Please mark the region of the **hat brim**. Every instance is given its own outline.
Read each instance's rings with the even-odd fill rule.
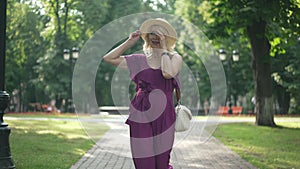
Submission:
[[[163,27],[167,32],[168,33],[164,35],[167,37],[167,42],[168,40],[171,44],[169,45],[174,45],[177,40],[177,33],[175,29],[166,21],[165,20],[160,18],[155,18],[157,19],[149,19],[147,20],[141,25],[140,30],[142,34],[142,37],[145,41],[146,39],[146,35],[151,32],[150,28],[155,25]]]

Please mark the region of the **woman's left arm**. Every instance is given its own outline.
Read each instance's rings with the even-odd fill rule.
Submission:
[[[180,70],[182,63],[182,57],[177,53],[170,55],[171,54],[167,52],[163,52],[162,55],[162,60],[161,64],[162,71],[164,78],[169,79],[170,79],[176,76]]]
[[[176,52],[171,54],[167,49],[166,37],[165,36],[162,32],[163,31],[158,30],[157,32],[160,39],[160,41],[161,47],[163,51],[162,54],[161,67],[164,78],[169,79],[175,77],[180,70],[182,62],[182,57],[177,53]]]

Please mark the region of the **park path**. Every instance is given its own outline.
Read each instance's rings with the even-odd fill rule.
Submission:
[[[171,163],[175,169],[257,169],[224,145],[214,137],[209,137],[209,140],[203,143],[199,141],[200,139],[199,134],[204,123],[200,121],[194,121],[192,127],[188,132],[176,133],[175,144],[171,156]],[[104,134],[94,147],[87,152],[77,163],[73,165],[70,169],[134,169],[134,168],[130,153],[129,135],[128,126],[124,124],[124,120],[117,120],[113,121],[108,121],[105,123],[112,128]]]

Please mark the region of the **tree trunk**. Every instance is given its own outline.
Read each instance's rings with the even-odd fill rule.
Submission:
[[[64,33],[63,31],[64,40],[68,39],[67,38],[67,23],[68,19],[69,5],[67,1],[68,0],[65,0],[64,4],[65,2],[65,8],[64,23]]]
[[[290,102],[290,93],[286,91],[286,89],[280,85],[276,85],[276,89],[277,99],[279,106],[279,114],[288,114],[289,110]]]
[[[252,52],[252,66],[254,81],[255,92],[255,96],[256,102],[255,101],[256,125],[269,126],[275,126],[274,117],[274,113],[272,93],[271,65],[271,58],[269,54],[270,50],[270,45],[268,40],[265,35],[266,26],[266,22],[261,19],[252,23],[247,28],[247,32],[251,44]]]

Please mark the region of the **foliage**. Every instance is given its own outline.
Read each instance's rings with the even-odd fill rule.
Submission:
[[[49,103],[49,101],[55,99],[58,108],[63,108],[63,100],[70,98],[71,72],[75,63],[63,60],[63,49],[77,47],[82,48],[87,40],[100,28],[110,22],[125,15],[146,11],[158,11],[177,15],[191,22],[204,32],[217,51],[221,48],[226,49],[229,57],[232,50],[239,49],[240,61],[232,64],[231,74],[228,70],[227,63],[223,62],[226,74],[230,73],[231,93],[235,98],[239,95],[248,95],[253,93],[253,84],[251,70],[250,44],[246,35],[245,29],[251,22],[261,18],[267,21],[267,29],[266,36],[272,46],[270,51],[274,83],[274,89],[282,89],[282,93],[276,92],[276,98],[284,100],[283,95],[290,95],[292,108],[290,112],[299,112],[300,99],[298,95],[299,91],[299,61],[297,57],[299,53],[299,41],[299,7],[299,1],[294,1],[247,0],[243,1],[235,0],[215,1],[193,0],[164,0],[160,1],[152,0],[128,0],[124,1],[94,0],[85,1],[73,0],[38,0],[34,1],[26,0],[13,0],[8,2],[7,39],[7,56],[6,87],[12,96],[13,103],[19,103],[17,111],[26,110],[29,103],[34,102]],[[176,50],[184,56],[184,60],[199,78],[198,84],[202,101],[210,96],[210,80],[203,64],[188,47],[178,45]],[[115,68],[102,62],[95,81],[98,105],[113,105],[110,93],[110,84],[105,80],[106,76],[111,80]],[[131,51],[135,51],[139,49],[135,47]],[[87,87],[81,90],[91,90]],[[200,46],[195,42],[195,46]]]
[[[42,92],[42,88],[36,87],[34,84],[33,79],[37,78],[37,75],[33,69],[33,65],[36,65],[38,58],[43,56],[45,53],[47,43],[41,35],[41,27],[39,21],[39,16],[32,11],[28,5],[24,4],[16,3],[12,1],[8,2],[7,20],[7,63],[7,69],[6,74],[7,80],[6,87],[9,92],[13,93],[12,97],[13,99],[18,98],[25,104],[32,102],[36,102],[36,95]],[[40,100],[43,101],[43,95],[41,95]],[[19,104],[19,111],[21,107]]]
[[[144,7],[146,11],[162,11],[166,13],[171,13],[172,15],[175,11],[175,4],[176,0],[159,0],[161,1],[155,0],[144,0]]]
[[[39,83],[43,84],[49,97],[56,100],[57,102],[56,106],[60,109],[65,109],[62,101],[71,98],[71,83],[74,60],[72,60],[72,52],[70,53],[71,59],[69,60],[63,60],[63,50],[82,46],[87,39],[93,32],[99,21],[104,20],[104,18],[99,17],[93,18],[98,20],[91,25],[92,16],[88,15],[86,19],[84,14],[89,14],[102,6],[104,14],[108,11],[105,10],[105,3],[98,3],[95,1],[88,1],[91,3],[85,3],[81,1],[67,1],[53,0],[49,1],[42,1],[44,7],[43,9],[49,11],[43,15],[45,15],[50,18],[44,33],[45,36],[50,42],[47,52],[43,57],[39,58],[37,67],[35,65],[36,72],[40,75],[39,79],[43,79]],[[102,16],[100,12],[99,15],[94,16]],[[79,9],[83,9],[83,11],[79,11]],[[90,24],[90,28],[88,28],[88,24]]]
[[[296,39],[292,37],[299,37],[299,1],[289,1],[281,0],[277,1],[259,0],[248,0],[244,1],[234,0],[228,0],[222,1],[216,0],[212,1],[196,0],[192,1],[180,0],[176,2],[176,12],[194,23],[200,27],[205,27],[205,31],[208,37],[213,40],[216,48],[229,48],[229,51],[238,48],[243,60],[244,56],[249,57],[250,49],[246,30],[249,30],[249,26],[253,23],[261,21],[266,22],[267,25],[265,34],[260,36],[266,36],[267,42],[271,44],[271,50],[269,55],[274,56],[280,55],[286,58],[288,52],[295,43],[292,42]],[[241,70],[234,73],[240,78],[232,80],[235,81],[239,79],[243,80],[236,84],[232,84],[237,91],[242,94],[243,93],[251,90],[252,82],[251,84],[250,57],[245,62],[241,61],[232,68],[239,66],[244,73],[240,74]],[[286,106],[288,97],[290,91],[287,86],[280,86],[284,88],[283,92],[277,92],[276,95],[280,106]],[[286,74],[284,69],[278,69],[282,66],[275,66],[271,71],[281,75]],[[264,63],[268,62],[269,64],[275,62],[269,57],[262,57]],[[298,82],[294,76],[288,84],[289,88]],[[281,62],[283,58],[278,60],[278,64],[283,64],[288,65],[287,61]],[[289,58],[293,57],[289,51]],[[274,85],[274,89],[278,87],[278,85]],[[236,87],[244,87],[244,90]],[[294,94],[293,96],[294,100],[296,100]]]
[[[7,90],[12,93],[18,93],[13,100],[18,103],[22,103],[22,111],[26,111],[28,103],[35,102],[40,102],[46,104],[54,99],[58,108],[64,110],[63,101],[71,97],[71,80],[73,68],[75,61],[67,61],[63,59],[63,50],[75,47],[81,48],[85,43],[96,31],[107,23],[121,16],[141,11],[143,7],[140,0],[131,0],[119,2],[118,1],[98,0],[85,1],[73,0],[58,0],[16,1],[9,1],[8,10],[8,21],[7,68],[6,74],[7,78]],[[106,98],[100,102],[108,104],[112,103],[109,93],[109,84],[105,84],[105,88],[101,87],[98,98]],[[113,69],[107,64],[103,69],[112,76]],[[97,77],[101,82],[96,85],[100,86],[104,79],[103,73],[98,73]],[[15,111],[21,111],[21,109]]]
[[[274,65],[274,71],[272,75],[276,84],[283,87],[285,90],[291,97],[291,108],[289,112],[293,114],[298,113],[299,113],[300,107],[300,99],[299,95],[300,89],[300,81],[299,77],[300,73],[299,66],[298,66],[300,63],[298,58],[300,53],[300,51],[298,47],[300,42],[299,40],[293,45],[291,45],[285,48],[286,49],[286,53],[276,55],[274,59],[275,60]]]
[[[188,20],[197,26],[200,30],[204,32],[215,48],[216,51],[221,48],[227,50],[227,62],[224,62],[224,68],[228,78],[228,81],[230,77],[231,85],[231,93],[236,99],[238,95],[244,95],[248,92],[252,90],[253,87],[251,79],[250,56],[250,48],[249,44],[247,40],[243,35],[241,30],[237,30],[227,29],[230,31],[220,33],[222,28],[220,28],[216,31],[211,28],[211,24],[215,22],[215,20],[212,16],[213,13],[209,11],[211,7],[210,3],[206,1],[194,1],[178,0],[175,5],[176,9],[175,13],[180,16]],[[191,57],[185,58],[184,56],[185,61],[191,66],[193,70],[198,70],[200,73],[200,79],[202,79],[199,84],[199,89],[202,96],[202,100],[211,96],[209,87],[210,83],[204,65],[198,63],[193,61],[197,56],[192,53],[187,53]],[[232,68],[230,72],[229,68],[229,59],[231,59],[231,55],[233,50],[238,50],[240,58],[237,63],[232,63]],[[223,38],[224,35],[227,38]]]

